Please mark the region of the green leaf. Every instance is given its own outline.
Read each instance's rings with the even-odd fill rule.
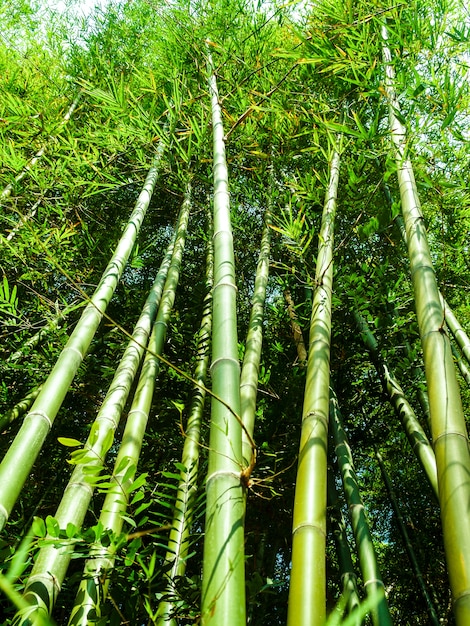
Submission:
[[[58,437],[58,442],[62,445],[68,447],[75,447],[80,446],[83,444],[81,442],[77,440],[72,438],[62,437]]]

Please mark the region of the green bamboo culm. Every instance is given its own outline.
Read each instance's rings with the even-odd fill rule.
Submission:
[[[383,54],[386,76],[385,86],[389,107],[390,130],[395,154],[403,215],[405,226],[418,321],[424,357],[425,372],[429,397],[433,444],[436,458],[445,552],[453,601],[453,608],[457,626],[467,626],[470,622],[470,534],[467,529],[470,519],[470,458],[466,426],[450,342],[444,327],[445,318],[432,261],[411,162],[407,153],[406,129],[395,113],[399,108],[394,86],[395,78],[392,55],[388,43],[388,27],[382,26]]]
[[[403,390],[397,380],[391,373],[386,363],[380,355],[377,342],[366,320],[356,311],[354,315],[357,327],[365,345],[369,351],[372,360],[382,382],[383,387],[395,411],[401,422],[404,431],[415,455],[424,471],[426,477],[437,500],[438,500],[438,487],[436,461],[433,449],[412,407],[406,397]]]
[[[262,347],[264,310],[269,271],[270,244],[271,230],[272,200],[269,196],[264,218],[265,224],[261,240],[260,252],[255,279],[254,291],[245,351],[242,367],[240,381],[241,415],[244,428],[242,435],[242,453],[244,466],[249,467],[254,461],[253,438],[260,362]],[[272,180],[272,165],[270,177]]]
[[[157,356],[162,354],[169,319],[174,302],[184,248],[191,204],[190,195],[190,186],[188,185],[185,199],[182,206],[174,245],[170,246],[165,260],[167,265],[171,258],[166,278],[157,315],[148,344],[148,348],[137,387],[128,416],[121,444],[115,463],[112,479],[112,485],[105,499],[99,520],[105,529],[111,530],[116,536],[122,532],[123,520],[136,476],[137,466],[147,423],[160,363]],[[109,584],[107,575],[114,565],[115,545],[104,546],[97,544],[93,549],[94,557],[87,560],[84,570],[84,576],[78,590],[75,604],[68,622],[69,626],[85,626],[102,615],[102,606],[106,597]]]
[[[372,621],[375,626],[392,626],[392,621],[388,607],[381,575],[370,531],[361,497],[356,473],[349,444],[343,426],[337,398],[333,391],[331,391],[330,406],[330,422],[335,443],[335,448],[352,526],[357,548],[364,587],[369,598],[374,601],[374,607],[372,611]]]
[[[332,471],[328,471],[328,503],[331,508],[330,521],[335,542],[341,576],[342,588],[342,597],[345,604],[346,614],[351,616],[355,614],[356,616],[353,626],[361,626],[363,622],[361,615],[357,613],[360,606],[360,598],[357,587],[357,577],[354,570],[345,523],[335,484],[335,479]]]
[[[158,309],[172,254],[174,241],[172,241],[166,254],[127,347],[117,368],[111,385],[94,422],[84,448],[72,454],[75,467],[55,515],[58,526],[65,530],[70,523],[77,531],[81,528],[93,491],[103,467],[105,456],[113,442],[115,429],[118,425],[130,390],[146,347]],[[65,551],[52,545],[46,545],[40,550],[23,594],[31,606],[27,614],[17,614],[13,623],[18,626],[26,626],[32,617],[43,612],[51,613],[72,556],[72,550]]]
[[[199,458],[199,449],[200,431],[205,403],[206,391],[205,387],[210,357],[212,318],[213,253],[211,237],[207,245],[206,280],[206,294],[203,305],[203,312],[197,342],[197,362],[194,374],[194,380],[200,384],[194,386],[192,401],[185,433],[185,438],[181,462],[185,469],[181,471],[171,529],[168,542],[168,549],[165,559],[168,571],[165,567],[165,574],[168,580],[167,593],[167,599],[160,601],[157,613],[157,626],[176,626],[176,603],[170,598],[175,597],[175,583],[178,577],[185,576],[189,545],[190,531],[195,500],[197,493]],[[209,228],[208,232],[212,235],[212,217],[209,212],[208,217]]]
[[[214,221],[214,272],[212,354],[211,373],[213,394],[223,400],[224,404],[212,397],[209,455],[206,485],[206,519],[203,563],[201,623],[205,626],[245,626],[246,620],[244,568],[244,489],[241,478],[242,460],[241,450],[242,434],[240,414],[240,370],[238,357],[235,272],[233,242],[230,214],[230,206],[223,126],[216,82],[212,60],[208,54],[209,89],[211,100],[213,139],[213,169],[214,191],[213,207]]]
[[[287,622],[288,626],[323,626],[326,618],[326,561],[325,554],[326,532],[328,426],[330,367],[331,310],[333,266],[334,223],[339,179],[341,136],[333,150],[330,168],[330,179],[326,194],[319,240],[314,293],[309,336],[309,348],[303,410],[300,446],[294,502],[292,559]]]
[[[117,285],[131,252],[149,205],[158,175],[158,167],[163,154],[165,142],[161,141],[141,192],[122,236],[97,288],[57,361],[13,442],[0,465],[0,530],[4,527],[29,473],[68,391],[70,385],[87,351]]]

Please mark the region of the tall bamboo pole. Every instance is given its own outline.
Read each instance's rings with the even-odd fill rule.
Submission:
[[[345,602],[345,607],[348,615],[352,615],[360,607],[360,599],[357,587],[357,579],[352,561],[346,527],[337,492],[333,472],[329,470],[328,475],[328,502],[331,509],[330,519],[337,552],[342,585],[342,595]],[[356,615],[354,622],[351,626],[360,626],[363,622],[361,615]]]
[[[86,353],[119,280],[129,257],[149,205],[158,175],[158,167],[163,154],[165,142],[161,141],[141,192],[122,236],[97,288],[57,361],[13,442],[0,465],[0,530],[4,527],[14,504],[31,469],[67,393],[70,385]]]
[[[290,579],[287,626],[323,626],[326,618],[326,567],[325,562],[327,483],[327,462],[330,366],[331,310],[333,267],[334,220],[335,216],[340,163],[340,145],[334,147],[330,167],[330,180],[327,188],[320,232],[309,340],[309,349],[303,410],[300,445],[293,516],[293,530],[292,563]]]
[[[341,474],[353,531],[357,547],[364,586],[367,594],[375,604],[372,613],[372,619],[374,626],[393,626],[385,594],[384,587],[365,511],[359,489],[357,477],[349,444],[342,423],[338,403],[336,396],[332,392],[330,402],[330,421],[335,442],[335,449]]]
[[[424,357],[425,371],[429,396],[433,441],[437,464],[439,493],[445,550],[457,626],[467,626],[470,622],[470,534],[467,529],[470,522],[470,458],[467,432],[449,338],[444,328],[445,319],[430,252],[411,162],[407,153],[406,129],[394,113],[400,110],[394,87],[395,79],[392,57],[388,44],[388,32],[385,24],[382,28],[383,52],[386,76],[385,86],[389,104],[390,129],[395,153],[403,216],[405,224],[418,321]]]
[[[242,453],[244,466],[248,468],[254,460],[253,440],[259,373],[259,369],[262,347],[264,310],[269,271],[269,263],[271,228],[272,201],[269,197],[265,217],[265,224],[262,235],[259,258],[255,278],[254,291],[245,351],[242,367],[240,381],[241,416],[244,427],[242,435]]]
[[[224,404],[212,397],[209,459],[206,486],[206,525],[204,547],[202,589],[202,610],[201,621],[204,626],[245,626],[244,537],[244,497],[241,477],[242,461],[241,449],[242,433],[240,415],[240,371],[238,358],[235,271],[224,135],[221,112],[212,60],[209,54],[208,62],[213,134],[214,220],[214,269],[212,358],[211,371],[213,392]]]
[[[168,542],[168,549],[165,560],[169,570],[165,570],[165,574],[168,579],[167,594],[171,597],[160,602],[157,613],[157,626],[176,626],[176,604],[171,598],[174,593],[175,579],[185,575],[189,544],[189,536],[197,487],[199,462],[199,446],[200,432],[206,395],[205,388],[195,384],[185,436],[182,458],[182,464],[185,469],[181,472],[171,530]],[[206,276],[206,294],[203,306],[203,313],[197,340],[197,363],[194,375],[194,380],[205,386],[210,358],[210,341],[212,325],[213,252],[211,239],[209,239],[207,253]],[[209,231],[212,235],[212,220],[209,213]]]

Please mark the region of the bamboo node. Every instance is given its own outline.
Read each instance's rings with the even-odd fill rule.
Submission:
[[[223,281],[219,281],[213,288],[213,293],[218,287],[225,286],[230,287],[234,289],[237,294],[238,292],[238,288],[234,283],[222,280]]]
[[[371,579],[368,579],[370,580],[364,582],[364,586],[366,587],[367,585],[374,584],[381,586],[383,588],[384,588],[384,584],[382,580],[375,578]]]
[[[206,481],[206,485],[215,478],[222,477],[230,476],[231,477],[236,478],[237,481],[240,481],[240,472],[238,472],[230,470],[217,470],[207,477]]]
[[[308,522],[303,522],[305,523],[298,524],[294,529],[293,527],[292,535],[295,535],[298,531],[303,529],[304,528],[309,528],[317,532],[318,532],[326,538],[326,534],[324,530],[318,525],[313,524]]]
[[[435,438],[433,439],[433,443],[434,447],[435,447],[438,441],[443,438],[448,436],[455,435],[456,435],[462,438],[466,441],[468,441],[468,436],[464,433],[460,431],[452,430],[447,430],[439,435]]]
[[[236,364],[239,369],[239,360],[231,357],[219,357],[213,361],[210,367],[210,371],[211,375],[213,370],[218,363],[221,362],[231,361],[231,362]]]
[[[41,410],[35,410],[30,412],[27,416],[29,418],[37,416],[41,418],[46,421],[49,427],[49,430],[52,426],[52,421],[50,417],[43,411]]]

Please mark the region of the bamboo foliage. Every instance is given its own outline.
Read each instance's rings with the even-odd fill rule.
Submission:
[[[335,449],[342,478],[344,490],[349,510],[350,517],[357,548],[364,586],[368,597],[378,599],[377,606],[372,612],[372,619],[374,626],[393,626],[385,595],[384,586],[378,564],[373,542],[359,489],[357,477],[348,440],[342,424],[337,398],[333,393],[330,402],[330,422],[335,443]]]
[[[211,370],[213,396],[212,401],[208,472],[206,482],[206,527],[204,547],[202,590],[202,625],[222,626],[228,623],[237,626],[245,625],[244,540],[243,525],[244,509],[243,486],[241,480],[242,461],[241,452],[242,433],[240,416],[240,371],[238,358],[235,273],[233,243],[230,215],[230,207],[223,127],[216,80],[212,60],[209,54],[209,89],[211,100],[213,137],[214,227],[213,241],[214,245],[213,329]],[[223,405],[217,398],[224,400]]]
[[[395,78],[392,55],[388,43],[388,32],[385,24],[382,28],[383,52],[386,76],[386,89],[389,107],[390,130],[395,153],[403,216],[405,224],[412,279],[424,358],[425,370],[429,398],[433,444],[436,457],[442,522],[447,563],[452,592],[454,613],[458,626],[470,623],[470,536],[461,522],[468,514],[468,504],[470,500],[470,459],[466,427],[449,338],[444,329],[445,319],[429,248],[412,166],[408,153],[406,130],[399,118],[399,106],[394,87]]]
[[[4,527],[14,504],[29,473],[66,395],[70,385],[86,353],[119,280],[129,257],[149,205],[158,175],[158,167],[163,154],[164,143],[160,142],[154,161],[123,234],[97,288],[41,390],[16,437],[5,456],[0,466],[0,530]]]
[[[293,516],[292,570],[289,589],[288,626],[323,625],[326,616],[325,592],[326,586],[325,553],[327,480],[327,450],[330,372],[329,366],[331,328],[331,307],[333,272],[333,257],[334,223],[340,164],[340,145],[334,147],[330,168],[330,179],[326,193],[320,233],[315,280],[315,286],[309,337],[309,349],[298,465]]]
[[[1,202],[9,198],[14,188],[14,184],[21,182],[35,164],[41,160],[46,151],[46,145],[44,145],[33,157],[23,170],[15,177],[14,182],[7,185],[0,194],[0,202]],[[60,127],[64,126],[69,121],[79,102],[83,92],[80,90],[64,116],[60,124]],[[12,238],[16,232],[28,218],[22,218],[9,235],[8,240]]]

